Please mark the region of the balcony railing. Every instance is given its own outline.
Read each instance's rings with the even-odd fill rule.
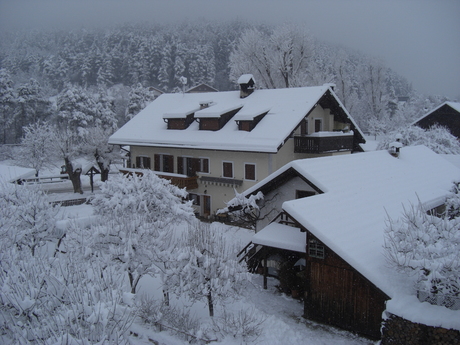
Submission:
[[[171,185],[172,184],[180,188],[185,188],[188,190],[198,189],[198,184],[197,179],[198,181],[198,176],[188,177],[168,176],[158,174],[158,176],[171,181]]]
[[[158,176],[165,179],[170,180],[172,184],[180,188],[186,188],[187,190],[198,189],[198,176],[194,176],[190,177],[185,175],[180,174],[168,173],[164,172],[152,171]],[[132,175],[133,173],[139,176],[143,176],[143,170],[141,169],[123,168],[125,169],[120,169],[120,172],[126,175]]]
[[[306,136],[294,136],[294,153],[321,153],[345,151],[351,151],[353,148],[353,133],[329,132],[321,132]]]

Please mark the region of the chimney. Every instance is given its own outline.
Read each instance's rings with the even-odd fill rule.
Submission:
[[[402,140],[402,135],[397,133],[395,141],[389,144],[389,153],[393,156],[397,158],[398,158],[400,153],[400,149],[403,147]]]
[[[245,98],[251,94],[253,93],[254,89],[255,80],[252,74],[244,74],[238,79],[238,83],[240,86],[240,98]]]

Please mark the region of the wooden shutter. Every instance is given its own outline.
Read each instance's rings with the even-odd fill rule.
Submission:
[[[253,164],[245,164],[245,179],[248,180],[255,180],[255,165]]]
[[[184,163],[184,157],[177,157],[177,173],[180,174],[184,174],[184,166],[183,161]]]
[[[207,173],[209,173],[209,159],[205,158],[201,159],[202,161],[202,172]]]
[[[233,164],[230,162],[223,162],[223,177],[229,178],[233,178]]]
[[[157,171],[161,171],[160,168],[161,170],[160,158],[161,160],[161,155],[157,154],[155,154],[154,157],[154,170]]]

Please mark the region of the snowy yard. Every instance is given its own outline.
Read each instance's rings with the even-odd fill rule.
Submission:
[[[238,312],[246,310],[259,321],[263,321],[260,327],[260,336],[250,337],[245,338],[228,336],[212,343],[217,344],[307,344],[374,344],[374,342],[345,331],[303,319],[303,303],[284,294],[280,293],[276,287],[278,281],[272,277],[268,281],[268,290],[263,289],[262,275],[252,275],[252,281],[246,283],[243,292],[237,299],[228,299],[224,305],[215,305],[215,318],[218,319],[222,317],[224,310],[228,313],[238,314]],[[130,338],[132,344],[151,344],[148,339],[156,340],[160,344],[188,344],[184,336],[174,332],[166,331],[159,331],[139,322],[132,326],[131,330],[139,336]],[[192,303],[184,298],[177,299],[171,296],[171,304],[183,309],[188,309],[193,317],[200,323],[200,328],[205,329],[212,326],[212,321],[208,315],[207,306],[204,302]],[[226,238],[241,248],[250,241],[253,233],[245,229],[228,226],[213,222],[212,227],[225,227]],[[140,282],[138,296],[146,296],[158,300],[162,299],[161,284],[158,279],[143,277]],[[66,218],[86,218],[92,215],[92,207],[88,204],[61,208],[61,215]]]

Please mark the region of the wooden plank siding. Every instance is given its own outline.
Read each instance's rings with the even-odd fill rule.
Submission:
[[[305,317],[313,320],[332,325],[364,335],[373,339],[377,339],[381,337],[380,331],[382,319],[382,313],[385,309],[385,301],[389,299],[385,294],[326,246],[324,259],[309,257],[307,248],[306,286],[305,311]],[[307,231],[307,238],[314,237]]]

